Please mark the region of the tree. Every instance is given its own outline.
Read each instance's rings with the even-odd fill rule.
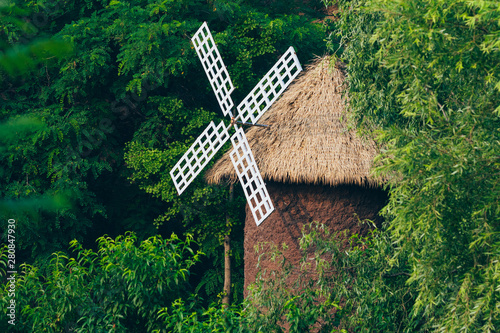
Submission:
[[[29,11],[12,4],[4,5],[3,3],[0,7],[0,20],[3,24],[3,33],[0,37],[0,45],[3,50],[0,54],[0,84],[5,84],[8,79],[14,80],[23,75],[29,75],[42,63],[49,64],[51,58],[57,59],[71,54],[72,48],[71,44],[55,38],[44,38],[40,36],[32,40],[23,40],[24,45],[16,44],[10,45],[19,33],[35,37],[37,29],[32,23],[19,19],[24,15],[28,15]],[[71,206],[65,192],[51,193],[51,192],[40,194],[32,187],[23,191],[19,186],[15,186],[17,199],[0,200],[0,215],[9,218],[23,216],[30,218],[36,217],[41,212],[50,213],[67,209]],[[32,114],[13,116],[0,125],[0,156],[11,164],[13,157],[12,151],[19,150],[23,137],[35,135],[49,130],[46,124],[38,117]],[[0,175],[9,177],[12,173],[5,164],[0,169]],[[19,199],[19,197],[34,192],[29,198]],[[6,95],[2,93],[2,98],[6,100]],[[27,177],[26,182],[29,186],[29,181]]]
[[[426,322],[418,330],[493,332],[500,326],[498,261],[500,214],[498,199],[500,195],[499,171],[500,141],[500,48],[499,6],[497,2],[461,1],[363,1],[340,1],[341,12],[339,25],[344,48],[341,57],[347,64],[350,105],[357,123],[367,132],[375,131],[382,149],[374,172],[388,180],[390,201],[384,210],[391,242],[398,247],[390,262],[405,260],[410,268],[407,283],[416,297],[407,311],[415,318],[420,317]],[[415,328],[406,326],[400,330],[413,332]]]
[[[162,322],[156,314],[164,306],[170,307],[177,298],[189,295],[188,279],[191,267],[199,261],[201,253],[193,251],[191,247],[195,244],[190,236],[181,241],[174,233],[169,239],[164,239],[160,236],[151,237],[139,243],[136,237],[132,232],[114,239],[104,236],[98,239],[98,251],[84,249],[79,242],[73,241],[70,246],[75,252],[75,256],[68,256],[62,252],[54,253],[47,268],[43,270],[36,266],[24,265],[22,273],[17,276],[16,289],[16,298],[17,318],[16,325],[9,326],[4,319],[1,324],[5,332],[54,332],[73,331],[77,332],[102,331],[121,332],[125,330],[132,332],[140,332],[157,330],[164,333]],[[6,317],[8,297],[8,289],[6,285],[1,291],[0,297],[4,317]]]

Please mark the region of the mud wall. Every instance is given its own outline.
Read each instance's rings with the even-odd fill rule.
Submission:
[[[344,185],[333,187],[310,185],[299,185],[268,182],[266,185],[275,208],[274,212],[257,228],[247,204],[246,210],[245,235],[244,245],[245,249],[244,259],[245,265],[245,296],[248,285],[255,281],[257,270],[256,266],[258,258],[254,248],[259,242],[273,242],[278,245],[286,242],[288,249],[285,253],[285,258],[297,268],[301,257],[299,246],[299,240],[301,236],[302,225],[315,221],[326,224],[332,232],[349,229],[351,233],[366,234],[369,229],[368,224],[359,224],[358,219],[369,219],[380,225],[382,221],[378,213],[385,204],[387,197],[386,193],[379,189],[368,189],[363,187],[351,185]],[[275,268],[274,264],[265,262],[261,266],[270,269]]]

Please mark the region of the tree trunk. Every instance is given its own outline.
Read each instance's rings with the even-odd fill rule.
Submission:
[[[222,299],[222,305],[226,308],[230,305],[231,295],[231,266],[230,253],[231,245],[230,241],[231,241],[230,235],[231,229],[230,217],[227,211],[226,214],[226,223],[227,229],[226,234],[224,238],[224,255],[225,259],[224,274],[224,295]],[[229,193],[229,202],[231,203],[233,200],[233,184],[230,184]]]

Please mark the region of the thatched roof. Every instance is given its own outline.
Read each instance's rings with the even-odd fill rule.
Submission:
[[[331,69],[329,57],[318,59],[305,70],[288,88],[283,95],[260,119],[258,123],[272,125],[271,128],[252,127],[246,130],[246,135],[258,166],[264,180],[291,183],[320,184],[328,185],[353,184],[368,186],[375,186],[379,184],[368,174],[376,151],[373,140],[363,139],[356,135],[355,131],[349,128],[346,120],[345,105],[342,92],[345,75],[338,64]],[[204,176],[208,183],[236,182],[237,176],[227,151]]]

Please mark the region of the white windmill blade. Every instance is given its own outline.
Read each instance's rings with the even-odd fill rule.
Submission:
[[[230,157],[244,191],[248,203],[257,226],[260,224],[275,210],[258,168],[243,130],[235,126],[236,132],[231,138],[233,149],[230,154]]]
[[[249,121],[254,125],[258,120],[270,107],[293,80],[302,70],[300,63],[292,45],[287,51],[270,70],[259,82],[256,86],[237,107],[238,119],[245,123]]]
[[[215,94],[219,104],[225,116],[230,112],[234,105],[230,95],[234,88],[232,82],[211,34],[206,22],[204,22],[191,39]]]
[[[180,195],[202,170],[217,152],[227,141],[230,137],[228,131],[228,129],[222,121],[217,127],[213,120],[196,140],[173,168],[170,172],[171,177],[177,190],[179,195]]]

